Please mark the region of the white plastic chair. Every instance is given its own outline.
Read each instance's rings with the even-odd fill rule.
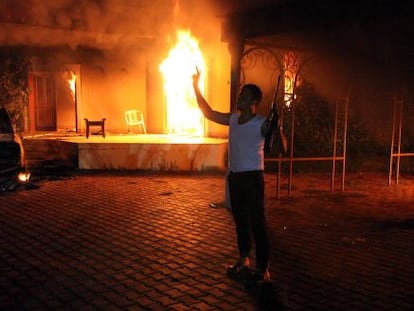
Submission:
[[[138,126],[141,132],[142,130],[146,135],[146,128],[144,120],[143,114],[141,111],[137,110],[129,110],[125,112],[125,120],[127,125],[128,133],[130,132],[130,127],[133,126]]]

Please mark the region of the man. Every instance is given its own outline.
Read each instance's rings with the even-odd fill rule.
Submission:
[[[230,277],[244,280],[247,289],[251,289],[261,283],[270,281],[270,274],[268,270],[269,252],[267,229],[264,208],[264,178],[263,174],[264,166],[264,138],[270,127],[267,118],[256,113],[256,109],[262,98],[262,93],[259,87],[253,84],[244,85],[237,99],[237,113],[224,113],[212,110],[199,89],[200,72],[197,68],[193,78],[193,85],[198,104],[204,116],[214,122],[229,126],[229,164],[228,181],[231,207],[236,226],[237,240],[240,257],[238,261],[227,269],[227,273]],[[256,270],[250,270],[250,257],[251,243],[250,232],[252,232],[256,247]]]

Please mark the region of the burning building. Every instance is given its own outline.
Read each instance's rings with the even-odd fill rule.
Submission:
[[[0,42],[3,53],[29,55],[32,65],[28,77],[30,92],[29,105],[24,114],[24,132],[29,133],[60,132],[81,134],[85,132],[85,118],[92,120],[106,119],[105,131],[115,134],[127,133],[124,112],[135,108],[143,113],[148,133],[216,137],[227,137],[227,128],[204,120],[196,106],[187,82],[191,80],[191,70],[196,66],[202,69],[204,80],[204,92],[215,110],[228,111],[234,108],[234,101],[241,84],[251,82],[259,84],[265,93],[260,112],[267,115],[272,100],[277,76],[283,76],[278,106],[281,113],[304,96],[298,91],[310,85],[314,93],[332,103],[352,90],[353,100],[365,103],[356,106],[372,119],[364,122],[368,131],[376,135],[375,119],[389,115],[388,100],[395,91],[407,93],[413,73],[411,34],[413,30],[410,14],[403,1],[349,1],[345,2],[286,0],[236,1],[205,0],[195,3],[184,0],[58,1],[53,4],[33,0],[29,1],[5,1],[0,6]],[[383,140],[391,135],[386,131],[376,137]],[[292,126],[286,117],[287,132]]]
[[[106,130],[111,133],[125,133],[126,129],[124,114],[126,110],[135,109],[142,111],[150,133],[167,133],[178,123],[166,114],[168,110],[172,116],[174,108],[167,109],[165,105],[170,97],[163,87],[163,80],[159,67],[181,37],[175,37],[179,31],[186,31],[193,36],[194,43],[200,42],[199,55],[208,65],[210,76],[209,86],[217,90],[225,104],[227,91],[226,87],[214,86],[214,80],[228,80],[228,74],[223,70],[214,71],[214,67],[226,69],[229,56],[224,42],[219,43],[220,29],[219,21],[213,21],[209,16],[209,37],[201,33],[191,32],[189,22],[180,23],[180,10],[178,1],[123,1],[64,1],[52,5],[37,1],[19,1],[2,3],[0,42],[4,52],[13,54],[20,53],[29,56],[32,61],[28,79],[30,90],[30,102],[26,116],[25,132],[42,132],[46,131],[69,132],[85,132],[84,118],[99,120],[106,117]],[[193,66],[187,56],[180,65],[176,63],[175,78],[191,79],[189,72],[182,72],[183,66]],[[199,125],[203,128],[193,132],[197,135],[204,135],[204,125]],[[210,43],[215,39],[218,43]],[[171,79],[165,84],[170,85]],[[227,109],[226,104],[222,108]]]

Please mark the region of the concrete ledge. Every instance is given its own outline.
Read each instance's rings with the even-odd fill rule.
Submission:
[[[39,152],[35,152],[37,140],[38,144],[38,150],[43,148],[39,146],[55,144],[59,145],[66,144],[78,147],[67,149],[72,153],[76,151],[76,164],[79,169],[94,170],[143,170],[166,171],[194,171],[225,170],[227,163],[227,139],[222,139],[199,137],[189,137],[162,135],[150,134],[146,135],[121,135],[101,137],[93,135],[87,139],[83,136],[51,137],[53,136],[25,138],[30,144],[31,152],[39,156]],[[54,157],[58,159],[69,157],[61,154],[65,149],[61,147]],[[49,159],[51,154],[46,155]],[[30,162],[30,153],[28,157]],[[74,158],[72,154],[70,158]]]

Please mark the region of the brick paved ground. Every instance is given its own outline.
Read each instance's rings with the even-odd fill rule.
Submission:
[[[315,175],[295,176],[293,192],[288,199],[283,191],[280,201],[275,200],[275,177],[266,174],[267,197],[266,206],[272,250],[271,258],[272,288],[253,294],[246,293],[241,285],[225,277],[225,267],[237,257],[234,228],[230,213],[224,209],[210,209],[208,203],[222,200],[224,184],[222,174],[189,174],[105,173],[80,173],[69,177],[38,180],[39,189],[8,193],[0,196],[0,310],[254,310],[258,309],[315,310],[414,310],[414,180],[404,179],[401,186],[386,187],[386,175],[347,175],[347,192],[331,194],[329,190],[329,176]]]

